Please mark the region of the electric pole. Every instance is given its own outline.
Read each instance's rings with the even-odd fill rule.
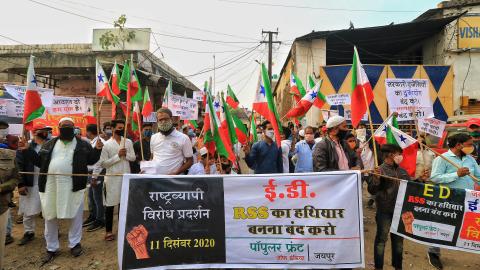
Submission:
[[[268,41],[261,41],[261,43],[268,43],[268,47],[269,51],[268,56],[268,75],[270,83],[271,86],[272,84],[272,48],[274,43],[277,44],[281,44],[281,42],[279,41],[273,41],[273,34],[278,35],[278,28],[277,31],[266,31],[262,30],[262,35],[264,34],[268,34]]]

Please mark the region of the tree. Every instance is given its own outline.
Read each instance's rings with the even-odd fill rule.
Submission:
[[[125,42],[129,42],[135,38],[135,31],[126,29],[125,26],[127,19],[125,14],[122,14],[118,19],[114,21],[114,28],[119,30],[115,31],[109,30],[100,37],[100,43],[103,49],[107,50],[111,47],[121,46],[122,51],[126,50],[125,49]]]

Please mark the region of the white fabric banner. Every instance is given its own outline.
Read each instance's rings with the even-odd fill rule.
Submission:
[[[343,94],[334,94],[328,95],[326,96],[327,102],[330,105],[350,105],[351,103],[351,98],[350,94],[346,93],[341,93]]]
[[[418,127],[420,132],[423,132],[440,138],[444,135],[443,134],[446,124],[446,122],[433,118],[425,118],[423,119],[418,119]]]
[[[26,90],[26,86],[12,85],[6,85],[8,84],[4,85],[4,86],[7,92],[8,93],[14,98],[19,101],[23,103]],[[47,108],[51,106],[52,106],[54,95],[54,91],[53,89],[43,88],[38,88],[42,101],[43,106]]]
[[[429,92],[429,85],[427,79],[385,79],[387,102],[388,100],[388,107],[390,112],[397,112],[398,114],[397,120],[402,121],[426,118],[433,118],[434,116],[433,108],[431,102]]]
[[[58,96],[54,96],[54,100],[51,107],[47,108],[48,114],[53,115],[59,115],[80,114],[86,114],[88,111],[86,100],[84,97],[72,97]]]
[[[190,176],[124,175],[120,211],[118,253],[119,269],[188,269],[211,268],[281,268],[285,269],[346,268],[365,267],[361,182],[360,172],[348,171],[321,173],[262,175],[218,175]]]

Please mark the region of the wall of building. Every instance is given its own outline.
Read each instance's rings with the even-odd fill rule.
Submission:
[[[476,76],[480,71],[480,49],[458,49],[457,42],[458,28],[456,20],[450,24],[446,26],[442,32],[434,36],[425,42],[423,48],[424,64],[443,65],[448,65],[452,66],[454,75],[453,86],[453,111],[461,109],[461,96],[467,96],[471,99],[476,99],[480,101],[480,76]],[[470,14],[480,14],[480,3],[479,5],[460,8],[448,9],[443,10],[443,16],[449,16],[466,11]]]

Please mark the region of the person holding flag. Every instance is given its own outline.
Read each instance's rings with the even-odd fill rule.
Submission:
[[[39,91],[38,90],[36,77],[34,69],[34,55],[30,56],[30,61],[29,66],[27,72],[27,86],[25,94],[24,103],[23,125],[26,130],[30,130],[33,126],[33,120],[42,117],[45,111],[45,107],[43,106]]]

